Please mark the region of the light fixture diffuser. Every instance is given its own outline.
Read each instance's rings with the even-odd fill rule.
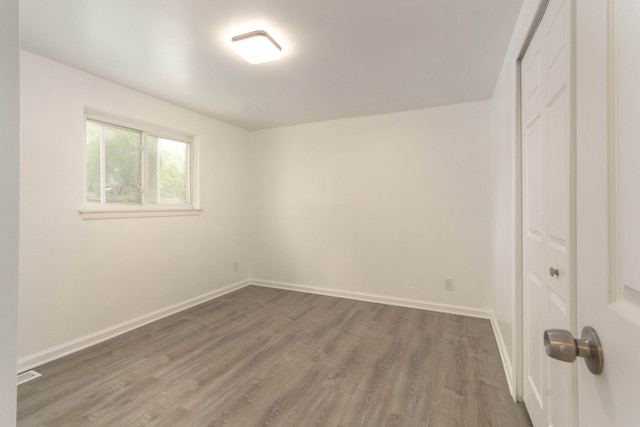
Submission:
[[[282,58],[282,48],[267,32],[260,30],[255,31],[232,37],[232,45],[235,51],[247,61],[252,64],[257,64],[277,60]]]

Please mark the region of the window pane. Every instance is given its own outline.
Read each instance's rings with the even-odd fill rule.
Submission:
[[[149,190],[148,199],[148,203],[161,204],[188,204],[188,178],[187,174],[188,144],[183,142],[161,138],[149,135],[147,139],[148,153]]]
[[[155,204],[160,203],[158,192],[157,172],[159,163],[157,145],[157,138],[147,134],[147,156],[148,184],[147,200],[149,204]]]
[[[141,204],[141,155],[140,150],[141,136],[139,132],[103,125],[105,157],[105,203]]]
[[[101,203],[100,178],[100,124],[92,121],[86,121],[86,166],[87,202],[92,203]]]

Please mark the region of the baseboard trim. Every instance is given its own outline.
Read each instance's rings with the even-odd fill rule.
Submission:
[[[250,280],[244,280],[168,307],[149,313],[102,330],[70,341],[35,354],[30,355],[19,359],[17,365],[18,373],[28,370],[99,343],[179,312],[216,298],[245,287],[250,284]]]
[[[485,310],[468,307],[451,305],[399,298],[381,295],[325,288],[259,279],[251,278],[249,281],[251,285],[287,290],[316,294],[369,302],[379,303],[403,307],[420,309],[479,318],[490,319],[492,314],[489,310]]]
[[[510,393],[514,401],[517,401],[516,389],[515,387],[513,375],[513,369],[510,360],[508,356],[508,352],[496,317],[494,313],[492,313],[490,318],[502,362]]]

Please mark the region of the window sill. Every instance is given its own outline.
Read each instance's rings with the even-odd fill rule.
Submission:
[[[190,207],[100,207],[85,207],[79,211],[82,220],[112,219],[133,218],[171,217],[178,216],[196,216],[201,214],[202,210]]]

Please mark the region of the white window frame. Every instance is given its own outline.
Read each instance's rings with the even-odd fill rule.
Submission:
[[[198,179],[198,145],[196,136],[157,125],[92,110],[86,110],[84,115],[83,164],[83,205],[79,212],[82,219],[136,218],[178,216],[199,215],[202,210],[199,206]],[[94,121],[139,132],[141,132],[143,154],[141,159],[142,183],[143,188],[141,205],[94,203],[87,202],[87,172],[86,125],[88,120]],[[189,178],[187,184],[187,204],[147,204],[148,180],[148,172],[146,156],[146,138],[148,134],[158,137],[186,143],[188,148],[187,174]],[[101,173],[105,172],[101,166]]]

